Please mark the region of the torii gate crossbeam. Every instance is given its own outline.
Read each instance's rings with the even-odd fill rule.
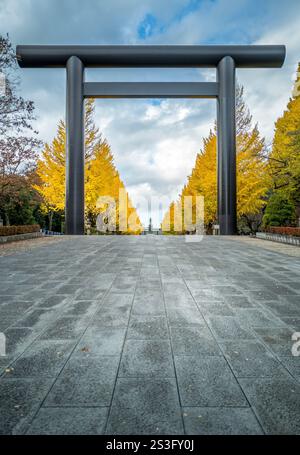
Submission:
[[[208,45],[204,46],[192,45],[158,45],[154,46],[140,45],[125,46],[121,45],[18,45],[16,51],[19,65],[24,68],[32,67],[51,68],[66,68],[67,78],[66,122],[66,234],[84,234],[84,98],[90,97],[101,98],[217,98],[218,168],[218,220],[221,235],[232,235],[236,233],[236,132],[235,109],[235,68],[276,68],[282,66],[285,58],[285,45]],[[116,68],[133,67],[160,67],[164,68],[199,67],[215,67],[217,72],[217,82],[197,83],[100,83],[84,82],[84,67]]]

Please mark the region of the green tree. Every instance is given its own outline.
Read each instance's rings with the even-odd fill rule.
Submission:
[[[27,183],[25,179],[23,181],[23,186],[19,188],[18,192],[17,197],[12,197],[8,199],[6,203],[2,209],[5,213],[5,215],[10,221],[10,225],[36,224],[36,219],[34,215],[35,211],[39,205],[36,195],[34,191]]]
[[[274,192],[270,198],[263,217],[263,224],[265,227],[270,226],[289,226],[295,222],[295,205],[290,201],[280,192]]]

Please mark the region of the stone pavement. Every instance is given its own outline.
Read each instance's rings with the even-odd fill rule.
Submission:
[[[300,434],[300,357],[292,357],[292,333],[300,330],[300,259],[222,237],[206,237],[201,243],[186,243],[183,237],[149,236],[135,237],[73,237],[0,258],[0,284],[1,288],[0,329],[6,336],[7,357],[0,357],[0,434],[213,434]]]

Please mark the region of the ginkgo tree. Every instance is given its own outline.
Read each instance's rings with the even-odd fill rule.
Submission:
[[[272,212],[272,216],[265,217],[264,223],[269,224],[270,219],[277,217],[276,211],[280,200],[282,204],[292,206],[293,210],[288,218],[279,224],[293,224],[296,218],[296,213],[300,218],[300,63],[299,65],[292,95],[282,115],[277,120],[275,124],[275,132],[271,152],[269,158],[269,169],[272,182],[272,194],[270,200],[270,205],[267,212]]]
[[[267,169],[268,163],[266,157],[266,150],[265,143],[258,130],[257,125],[252,126],[252,118],[248,109],[243,99],[243,88],[237,85],[236,99],[237,145],[237,212],[239,220],[243,219],[251,229],[253,219],[261,210],[266,203],[266,197],[270,184],[270,178]],[[217,220],[217,144],[216,127],[207,137],[203,139],[203,146],[196,158],[195,165],[183,189],[175,206],[179,204],[182,209],[182,216],[183,216],[185,196],[191,196],[195,205],[196,196],[201,194],[204,198],[204,223],[208,231]],[[163,229],[166,224],[168,219],[170,219],[170,231],[174,231],[174,203],[172,203],[163,220]]]
[[[90,99],[86,102],[85,111],[85,212],[86,224],[95,228],[97,215],[106,208],[98,204],[98,201],[101,196],[108,196],[114,200],[117,213],[118,213],[118,201],[120,189],[125,189],[124,185],[115,166],[109,144],[102,137],[94,123],[93,119],[94,113],[94,101]],[[35,190],[41,195],[43,202],[43,210],[48,213],[51,221],[53,213],[64,210],[65,204],[65,174],[66,152],[66,130],[64,121],[59,121],[57,134],[51,144],[46,144],[37,165],[36,172],[38,181],[34,185]],[[136,220],[134,231],[129,228],[123,233],[139,233],[142,229],[142,225],[136,212],[128,197],[128,207],[127,216],[129,217],[134,212]],[[118,231],[118,222],[115,229]]]

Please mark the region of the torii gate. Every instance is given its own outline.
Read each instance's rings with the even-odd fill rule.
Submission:
[[[235,68],[274,68],[282,66],[285,58],[285,46],[279,45],[145,45],[19,45],[15,49],[20,67],[66,68],[67,77],[66,118],[66,188],[65,223],[67,234],[84,234],[84,98],[217,98],[218,167],[218,220],[221,235],[236,235],[236,132],[235,109]],[[109,67],[113,68],[136,67],[160,67],[164,68],[189,67],[215,67],[217,74],[216,82],[179,83],[175,82],[135,83],[102,83],[84,82],[84,67]]]

